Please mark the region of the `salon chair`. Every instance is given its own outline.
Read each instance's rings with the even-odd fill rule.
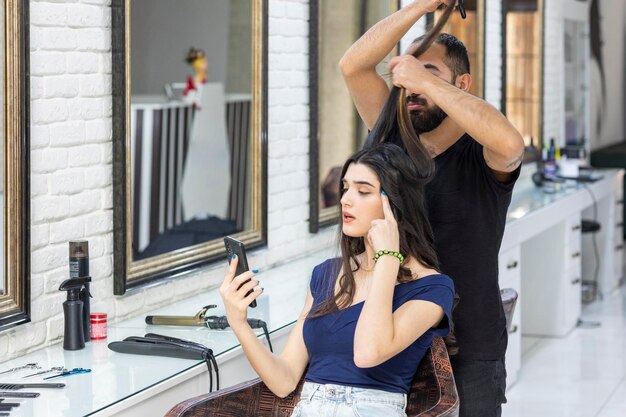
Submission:
[[[506,319],[506,324],[507,332],[510,333],[511,331],[512,321],[513,315],[518,297],[517,291],[511,288],[505,288],[500,290],[502,302],[503,307]]]
[[[257,378],[219,391],[194,397],[177,404],[167,413],[166,417],[289,417],[299,400],[304,378],[300,382],[295,391],[285,398],[279,398],[270,391],[261,380]],[[433,341],[432,347],[427,351],[418,369],[409,392],[406,411],[409,417],[433,417],[438,416],[457,417],[459,412],[459,400],[446,347],[442,338],[437,337]]]

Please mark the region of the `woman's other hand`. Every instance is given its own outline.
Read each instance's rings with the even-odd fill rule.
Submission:
[[[383,218],[379,219],[373,220],[369,231],[367,237],[374,251],[386,250],[393,251],[399,251],[399,237],[398,226],[392,211],[388,197],[384,191],[382,191],[381,196],[383,211]]]
[[[235,276],[238,259],[235,254],[231,261],[226,275],[219,291],[224,304],[229,325],[233,328],[247,323],[247,310],[250,303],[262,294],[262,289],[254,289],[258,286],[259,281],[255,279],[255,271],[247,271],[239,275]]]

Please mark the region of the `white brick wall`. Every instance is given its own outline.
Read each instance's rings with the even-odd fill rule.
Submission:
[[[501,109],[502,89],[502,6],[500,1],[487,1],[485,9],[485,58],[485,100],[497,108]]]
[[[564,136],[564,101],[563,96],[564,92],[563,61],[563,46],[564,42],[563,35],[564,26],[562,14],[563,0],[551,0],[545,2],[544,31],[544,40],[545,44],[544,53],[544,106],[543,113],[544,117],[543,136],[545,144],[549,143],[550,138],[554,138],[557,146],[563,146],[565,141]]]

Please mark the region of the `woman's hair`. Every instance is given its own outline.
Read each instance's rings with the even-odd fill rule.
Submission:
[[[403,149],[395,144],[376,144],[357,152],[345,162],[339,180],[339,186],[351,164],[362,164],[374,171],[389,199],[392,210],[398,226],[400,245],[400,252],[408,258],[413,258],[429,268],[438,269],[438,260],[434,247],[433,233],[428,221],[424,201],[424,187],[432,176],[431,159],[421,166],[416,166]],[[329,274],[327,278],[329,293],[326,301],[313,309],[309,317],[319,317],[346,307],[352,304],[356,287],[354,273],[361,267],[357,257],[365,252],[364,237],[352,237],[343,233],[339,227],[343,272],[341,276],[336,278],[339,282],[339,293],[331,295],[335,288],[333,276]],[[407,282],[413,279],[411,270],[403,264],[399,270],[397,280],[401,282]],[[341,214],[341,203],[339,202],[339,211]]]
[[[198,49],[191,47],[188,52],[186,56],[185,61],[187,64],[192,64],[195,60],[203,58],[206,56],[204,50]]]
[[[394,86],[374,126],[368,136],[365,143],[365,147],[382,142],[391,142],[403,147],[414,161],[417,166],[422,166],[431,160],[430,156],[421,142],[412,124],[406,104],[406,91],[401,88]],[[452,6],[447,7],[435,26],[424,36],[419,38],[421,43],[412,55],[418,59],[437,39],[439,34],[454,10],[455,0]]]

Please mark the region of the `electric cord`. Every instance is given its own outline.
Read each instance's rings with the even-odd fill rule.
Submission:
[[[209,388],[209,392],[213,392],[213,368],[215,369],[216,383],[216,390],[219,390],[219,371],[217,363],[214,355],[213,354],[212,350],[208,350],[210,351],[205,355],[205,361],[208,369],[209,375],[209,382],[210,384]]]
[[[217,329],[222,330],[230,326],[226,316],[210,316],[205,318],[206,326],[212,329]],[[246,320],[252,329],[262,329],[267,340],[270,351],[273,353],[273,349],[267,325],[263,320],[250,318]]]

